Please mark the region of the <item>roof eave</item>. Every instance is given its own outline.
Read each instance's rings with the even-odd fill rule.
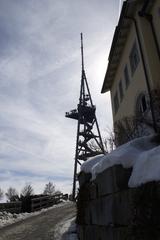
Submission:
[[[114,34],[112,43],[108,59],[109,61],[108,67],[109,67],[110,62],[113,55],[113,53],[118,37],[119,33],[122,20],[126,10],[127,2],[126,0],[125,2],[123,2],[122,10],[121,13],[118,24],[116,27]],[[104,80],[103,85],[101,90],[101,94],[102,93],[108,92],[111,88],[111,82],[110,84],[106,84],[107,75],[108,71],[108,68],[107,69]]]
[[[108,75],[110,75],[110,71],[113,72],[113,68],[114,68],[116,73],[116,71],[118,67],[119,61],[116,63],[114,67],[111,65],[113,65],[112,62],[116,60],[114,59],[117,57],[117,50],[119,53],[118,57],[120,58],[121,55],[123,50],[124,44],[127,38],[127,33],[131,23],[126,18],[125,20],[125,16],[128,15],[128,11],[130,16],[131,13],[132,15],[132,10],[133,10],[132,6],[130,7],[128,7],[134,3],[134,2],[125,1],[123,4],[121,13],[118,24],[116,27],[112,43],[108,59],[109,61],[103,84],[102,88],[101,93],[104,93],[110,90],[111,90],[112,84],[113,84],[114,74],[113,75],[112,80],[110,76],[108,79]],[[126,28],[126,34],[125,31],[125,23],[128,21],[129,23]],[[124,39],[122,39],[122,45],[121,42],[121,38],[122,38],[124,37]],[[116,57],[115,56],[115,50],[116,52]],[[124,36],[122,36],[123,34]]]

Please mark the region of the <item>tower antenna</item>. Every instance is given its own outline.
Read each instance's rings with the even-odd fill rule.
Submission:
[[[78,166],[79,166],[85,161],[89,158],[100,154],[104,154],[105,153],[101,136],[95,112],[96,112],[96,108],[92,101],[91,95],[84,68],[84,64],[83,43],[83,35],[81,32],[81,49],[82,71],[81,78],[80,93],[79,104],[77,105],[77,109],[71,110],[70,112],[66,112],[66,117],[69,118],[74,119],[78,121],[77,128],[76,146],[75,157],[74,167],[73,186],[72,196],[74,201],[76,198],[76,188],[77,182]]]
[[[82,73],[84,70],[84,61],[83,48],[83,34],[81,32],[81,51],[82,65]]]

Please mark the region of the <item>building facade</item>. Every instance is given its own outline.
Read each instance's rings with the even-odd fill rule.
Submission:
[[[111,96],[113,119],[114,124],[125,117],[135,116],[137,113],[144,114],[150,109],[153,123],[157,121],[155,120],[154,101],[154,96],[160,94],[159,89],[160,91],[160,0],[128,0],[123,3],[123,5],[118,25],[115,31],[109,56],[109,60],[107,69],[102,88],[102,94],[110,90]]]

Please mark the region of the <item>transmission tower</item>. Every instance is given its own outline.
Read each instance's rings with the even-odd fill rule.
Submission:
[[[71,110],[70,112],[66,112],[66,117],[69,118],[74,119],[78,121],[77,130],[76,150],[75,153],[74,174],[73,181],[73,193],[72,191],[73,200],[75,200],[76,194],[76,185],[78,169],[77,170],[78,165],[80,165],[90,157],[105,153],[99,128],[95,112],[96,112],[96,108],[93,104],[88,84],[84,68],[83,42],[83,36],[81,32],[81,48],[82,68],[81,81],[79,102],[77,106],[77,109]]]

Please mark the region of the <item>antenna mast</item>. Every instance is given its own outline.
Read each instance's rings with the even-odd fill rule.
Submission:
[[[84,61],[83,48],[83,34],[81,32],[81,51],[82,65],[82,73],[84,70]]]
[[[105,153],[101,136],[96,116],[95,111],[96,113],[96,108],[93,104],[88,84],[84,68],[84,64],[83,43],[83,35],[81,32],[81,49],[82,71],[81,78],[80,93],[79,104],[77,105],[77,109],[71,110],[70,112],[66,112],[66,117],[69,118],[74,119],[78,121],[77,128],[76,148],[75,155],[74,169],[73,184],[73,190],[72,195],[74,201],[76,198],[76,186],[78,169],[77,169],[79,164],[80,167],[81,164],[89,158],[100,154],[104,154]],[[91,143],[93,143],[96,148],[94,149],[92,148]]]

